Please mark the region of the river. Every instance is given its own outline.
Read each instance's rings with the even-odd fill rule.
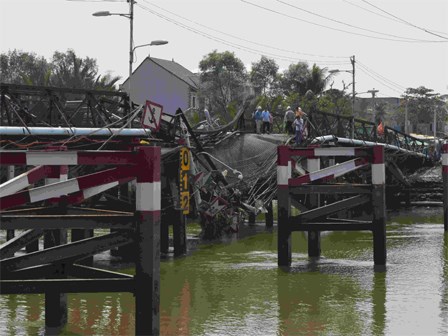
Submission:
[[[301,233],[293,233],[293,262],[290,270],[281,270],[277,267],[276,232],[266,232],[262,225],[247,229],[219,244],[201,244],[186,257],[176,259],[170,258],[161,261],[161,335],[405,335],[448,335],[448,234],[443,231],[443,208],[415,208],[388,213],[387,238],[388,259],[386,272],[375,271],[373,266],[372,235],[368,232],[332,232],[322,234],[322,257],[316,261],[308,260],[305,236]],[[134,299],[130,293],[102,293],[98,294],[68,294],[69,319],[63,335],[129,335],[134,333]],[[44,295],[2,295],[0,299],[0,335],[44,335]],[[121,264],[121,271],[133,272]]]

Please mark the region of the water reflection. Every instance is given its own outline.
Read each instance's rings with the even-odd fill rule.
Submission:
[[[372,237],[370,232],[322,233],[322,257],[317,260],[308,260],[306,236],[302,233],[293,233],[293,262],[291,267],[282,270],[277,267],[277,234],[267,232],[217,245],[204,245],[185,258],[165,260],[161,263],[161,335],[306,335],[310,334],[343,335],[443,334],[448,328],[448,235],[443,233],[442,216],[435,210],[418,210],[418,213],[395,213],[388,225],[388,270],[375,270],[373,266]],[[69,320],[63,334],[78,335],[128,335],[134,333],[134,298],[130,293],[102,293],[98,294],[68,294]],[[39,335],[44,333],[43,295],[21,296],[0,296],[0,335]]]

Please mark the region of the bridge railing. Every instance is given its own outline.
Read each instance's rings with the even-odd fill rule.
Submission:
[[[429,141],[420,139],[390,127],[385,126],[382,132],[378,130],[378,125],[372,122],[357,118],[318,111],[315,111],[309,115],[310,122],[309,129],[310,137],[313,138],[325,135],[334,135],[338,137],[349,138],[366,141],[383,143],[396,146],[402,148],[412,151],[425,154],[425,153],[431,145]]]
[[[99,292],[129,292],[135,295],[135,333],[139,335],[159,334],[160,258],[161,180],[161,147],[139,147],[134,151],[0,151],[0,165],[38,166],[0,186],[0,230],[25,230],[0,246],[0,294],[45,294],[45,323],[48,334],[55,334],[66,323],[68,311],[66,293]],[[129,212],[81,207],[69,208],[67,204],[75,204],[115,186],[136,179],[135,212]],[[83,262],[89,257],[115,248],[132,245],[135,268],[134,276],[91,267]],[[109,168],[98,172],[67,179],[67,166],[108,166]],[[22,249],[39,240],[44,235],[43,250],[36,250],[23,254]],[[45,201],[48,207],[26,208],[26,204]],[[93,236],[93,229],[110,229],[112,233]],[[41,179],[45,179],[46,185],[23,190]],[[67,241],[67,229],[72,229],[71,242]],[[83,230],[92,231],[92,235],[78,235]],[[51,201],[57,202],[56,206],[50,205]]]

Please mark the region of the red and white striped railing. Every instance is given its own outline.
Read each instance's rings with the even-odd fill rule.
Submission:
[[[46,165],[37,167],[15,178],[0,185],[0,210],[6,209],[40,201],[48,200],[53,203],[57,198],[64,196],[68,203],[78,203],[88,198],[121,184],[137,178],[136,210],[141,211],[160,211],[161,198],[160,167],[160,157],[161,153],[159,147],[141,147],[137,152],[118,152],[114,151],[106,152],[93,151],[89,152],[71,152],[67,151],[53,152],[42,151],[38,152],[0,151],[0,165],[29,165],[46,163]],[[82,164],[87,165],[119,165],[117,167],[74,178],[67,179],[68,170],[67,165]],[[46,178],[46,185],[23,191],[19,191],[42,179]]]

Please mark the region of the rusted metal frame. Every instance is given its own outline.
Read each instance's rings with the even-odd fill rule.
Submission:
[[[135,220],[134,216],[124,215],[106,215],[102,214],[100,215],[29,215],[25,216],[21,215],[16,216],[6,215],[0,215],[0,229],[29,229],[39,227],[39,228],[54,229],[93,229],[100,228],[123,229],[133,229],[135,225]]]
[[[93,126],[97,127],[98,125],[97,120],[96,120],[94,112],[93,113],[94,108],[93,108],[91,103],[90,96],[86,95],[87,102],[86,103],[88,110],[88,114],[90,114],[90,119],[92,124],[93,122]]]
[[[123,92],[116,91],[98,90],[91,90],[72,88],[51,87],[45,86],[38,86],[30,85],[16,84],[0,83],[0,89],[7,88],[11,92],[19,92],[23,94],[34,95],[40,95],[46,91],[51,91],[59,93],[63,93],[84,94],[87,92],[92,92],[101,95],[110,96],[114,96],[127,97],[127,93]]]
[[[370,196],[362,195],[358,195],[352,197],[335,202],[324,206],[309,210],[300,214],[296,216],[291,217],[291,221],[298,220],[301,222],[307,221],[322,217],[344,210],[348,209],[370,202],[371,199]]]
[[[78,105],[75,110],[73,114],[69,117],[68,122],[71,122],[74,117],[80,112],[84,104],[86,104],[87,98],[88,97],[84,97],[84,98]],[[81,124],[79,125],[82,125],[82,121],[83,117],[81,117]],[[79,126],[77,125],[76,125],[74,126]]]
[[[63,110],[64,109],[60,103],[59,99],[58,98],[54,104],[54,105],[58,111],[64,121],[69,128],[71,129],[72,125],[70,125],[69,121]]]
[[[132,242],[131,235],[124,232],[116,232],[101,236],[82,240],[50,248],[40,251],[17,257],[1,260],[0,265],[2,271],[12,271],[17,269],[35,266],[43,264],[61,262],[72,259],[78,260],[109,250],[113,247],[123,246]]]
[[[343,194],[370,194],[372,190],[372,186],[363,184],[323,184],[319,185],[313,184],[305,184],[290,189],[290,194],[294,195],[311,194],[321,193],[322,194],[332,193]]]
[[[1,113],[1,120],[3,120],[3,115],[6,115],[6,118],[9,126],[12,126],[12,121],[11,116],[6,100],[7,89],[3,89],[2,87],[1,94],[1,107],[0,105]]]
[[[61,270],[61,264],[44,264],[46,265],[41,265],[22,269],[10,272],[2,272],[0,280],[23,280],[42,279],[47,278],[53,274],[58,274]],[[1,281],[0,284],[1,287]],[[67,266],[69,265],[64,265]]]
[[[113,122],[112,121],[109,116],[107,112],[108,111],[104,109],[106,108],[96,99],[94,95],[90,94],[89,95],[96,104],[96,106],[100,106],[99,107],[98,109],[95,109],[103,114],[107,120],[107,121],[109,124]],[[106,121],[102,118],[105,125],[107,125]],[[99,113],[100,117],[102,115]]]
[[[17,111],[20,110],[24,112],[23,114],[27,114],[27,118],[28,116],[31,121],[32,118],[30,118],[32,116],[31,113],[27,113],[22,105],[22,104],[19,97],[14,94],[9,93],[9,96],[10,100],[9,104],[12,105],[12,109],[19,119],[19,120],[23,120],[23,122],[25,122],[24,118],[20,115],[21,114]],[[33,121],[34,126],[36,125]]]
[[[361,223],[357,224],[353,223],[333,223],[324,222],[320,223],[307,223],[303,224],[299,223],[290,223],[290,231],[362,231],[367,230],[372,231],[372,224]]]
[[[75,264],[67,265],[66,273],[69,277],[87,279],[110,279],[114,278],[133,279],[133,275],[126,274],[98,268],[82,265]]]
[[[31,132],[28,127],[24,120],[22,118],[16,110],[15,108],[10,106],[11,108],[8,110],[12,110],[22,124],[27,130],[30,135],[31,133]],[[12,104],[12,102],[9,102],[9,104]],[[9,125],[12,126],[14,125]]]
[[[39,294],[53,292],[56,287],[60,293],[87,293],[110,292],[127,292],[134,293],[135,283],[134,279],[116,278],[112,279],[53,279],[31,280],[4,280],[0,281],[0,294]]]
[[[24,232],[20,235],[13,238],[9,240],[0,246],[0,259],[8,258],[14,256],[14,253],[18,251],[23,248],[30,243],[39,238],[44,234],[44,230],[40,228],[35,229],[30,229]]]
[[[108,124],[104,118],[102,114],[96,107],[98,104],[98,103],[93,94],[89,92],[88,94],[87,92],[88,103],[89,109],[94,111],[99,118],[100,118],[103,123],[104,124],[100,126],[104,126]],[[92,119],[93,117],[93,112],[92,114]],[[110,118],[109,121],[110,123]]]

